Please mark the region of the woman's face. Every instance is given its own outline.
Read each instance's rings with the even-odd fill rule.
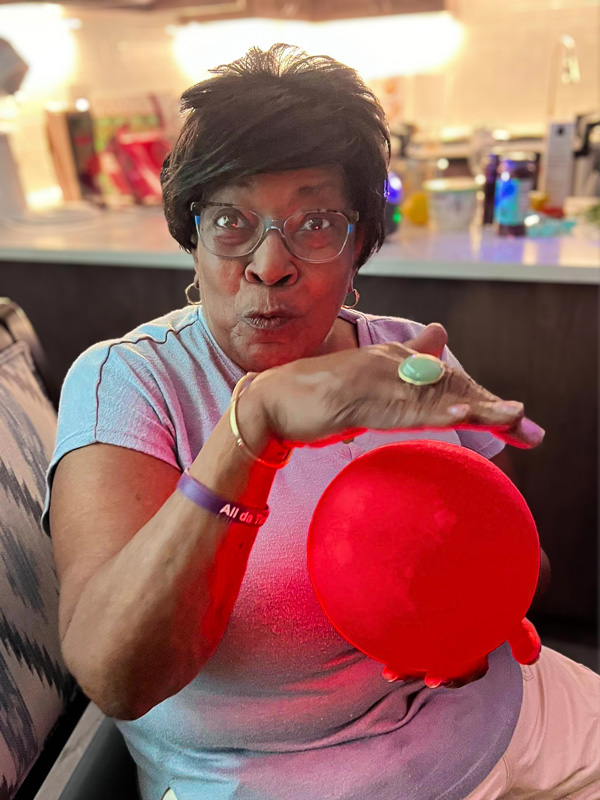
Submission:
[[[253,254],[235,258],[213,255],[199,242],[194,255],[204,316],[218,344],[231,359],[246,371],[261,371],[299,358],[323,354],[336,349],[340,334],[334,330],[337,315],[351,284],[360,243],[351,235],[340,256],[325,263],[309,263],[291,255],[277,230],[271,230]],[[294,213],[321,210],[349,210],[341,169],[334,167],[322,167],[256,175],[218,190],[207,200],[211,203],[240,206],[269,218],[283,220]],[[230,225],[228,216],[219,223]]]

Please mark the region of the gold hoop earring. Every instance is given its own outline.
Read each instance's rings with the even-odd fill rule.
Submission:
[[[201,305],[201,299],[199,290],[199,286],[197,284],[195,279],[194,282],[188,285],[185,290],[185,295],[189,305]],[[195,288],[198,292],[198,299],[199,300],[195,301],[191,299],[189,293],[192,288]]]
[[[352,309],[356,307],[360,299],[360,295],[357,289],[353,287],[352,292],[354,295],[355,299],[353,304],[351,305],[343,304],[343,308],[348,309]]]

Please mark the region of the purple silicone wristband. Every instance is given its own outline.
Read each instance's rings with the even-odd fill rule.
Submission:
[[[238,503],[233,503],[217,495],[204,485],[191,476],[187,468],[181,475],[176,488],[182,492],[185,496],[197,505],[214,514],[225,518],[232,522],[243,524],[248,526],[257,527],[265,523],[269,514],[269,507],[265,505],[263,509],[252,508]]]

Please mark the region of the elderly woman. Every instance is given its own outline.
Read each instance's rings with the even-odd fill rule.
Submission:
[[[363,314],[344,304],[358,269],[382,243],[389,138],[384,115],[376,99],[352,70],[326,57],[311,58],[279,45],[267,52],[255,50],[184,93],[184,127],[163,169],[165,214],[173,237],[193,256],[200,301],[148,323],[120,338],[94,345],[75,361],[63,385],[57,446],[47,479],[51,488],[43,522],[52,533],[60,582],[60,629],[66,662],[86,693],[118,724],[138,765],[141,795],[146,800],[471,800],[504,797],[597,799],[600,795],[596,674],[547,649],[533,666],[519,666],[505,644],[469,675],[450,676],[447,684],[391,673],[344,641],[327,621],[312,591],[306,567],[306,535],[312,512],[325,487],[350,460],[383,443],[419,438],[444,440],[496,459],[505,443],[527,448],[539,444],[544,432],[523,416],[522,404],[497,398],[471,381],[448,351],[443,327]],[[404,381],[398,368],[417,351],[432,356],[441,379],[421,386]],[[247,511],[243,522],[226,513],[232,504]]]

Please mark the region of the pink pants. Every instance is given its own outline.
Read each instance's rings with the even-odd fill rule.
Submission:
[[[600,800],[600,675],[554,651],[544,647],[538,662],[532,666],[522,666],[523,678],[523,703],[515,731],[506,752],[487,777],[465,800]]]

